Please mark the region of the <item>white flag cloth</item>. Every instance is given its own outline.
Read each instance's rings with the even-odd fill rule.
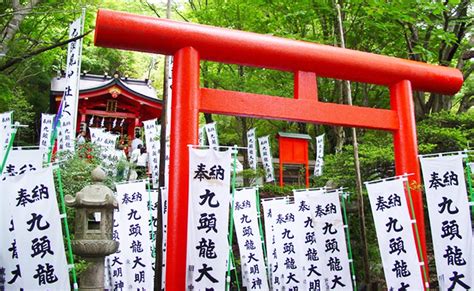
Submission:
[[[0,163],[3,162],[3,159],[10,141],[12,130],[12,125],[13,121],[12,120],[12,111],[8,111],[10,112],[5,112],[0,114]]]
[[[247,133],[247,152],[249,165],[251,169],[256,170],[257,168],[257,156],[256,139],[255,128],[251,128]]]
[[[317,290],[323,286],[326,278],[328,279],[324,272],[326,269],[326,259],[324,255],[325,249],[321,239],[318,240],[322,243],[317,244],[317,241],[315,229],[315,224],[313,220],[313,211],[319,204],[317,198],[320,194],[324,193],[325,189],[318,189],[320,190],[300,191],[293,192],[297,210],[295,214],[296,223],[301,233],[304,238],[303,243],[302,250],[304,254],[303,266],[306,271],[305,276],[305,285],[303,289],[308,290]]]
[[[283,286],[281,282],[280,275],[278,272],[278,255],[277,257],[276,232],[274,231],[273,220],[277,217],[273,215],[275,214],[274,208],[276,205],[283,204],[287,203],[286,199],[277,199],[273,200],[266,200],[262,201],[262,205],[264,212],[264,220],[265,242],[267,253],[267,265],[268,273],[270,276],[270,286],[274,291],[278,291],[282,290]]]
[[[377,235],[387,287],[388,289],[401,290],[424,290],[422,275],[420,267],[420,261],[418,257],[417,252],[410,215],[404,188],[405,178],[401,178],[393,180],[384,181],[376,183],[366,183],[368,193]]]
[[[188,258],[187,263],[188,279],[187,288],[194,288],[194,290],[206,290],[206,288],[214,288],[214,290],[225,290],[227,265],[227,261],[229,254],[228,237],[228,222],[229,214],[231,149],[224,152],[207,149],[199,149],[189,148],[190,161],[189,170],[189,197],[188,220]]]
[[[103,137],[102,134],[104,131],[104,129],[102,128],[96,128],[90,127],[88,128],[90,133],[91,143],[98,145],[101,145],[103,141]]]
[[[463,155],[454,155],[431,158],[420,158],[422,169],[432,236],[438,280],[442,290],[462,290],[473,287],[472,227],[463,166]]]
[[[171,117],[172,115],[171,103],[172,97],[172,83],[173,57],[168,55],[168,85],[166,89],[167,93],[166,108],[166,138],[165,161],[164,186],[169,188],[169,174],[170,152],[170,131],[172,123]]]
[[[0,180],[9,180],[14,177],[27,173],[42,169],[43,157],[43,151],[38,149],[13,149],[10,153],[7,159],[4,170],[3,175]]]
[[[206,143],[206,133],[205,128],[204,126],[200,126],[199,129],[199,142],[198,142],[200,146],[204,146]]]
[[[218,150],[219,145],[218,132],[217,134],[216,122],[212,122],[205,125],[206,135],[207,133],[207,138],[210,148],[215,149],[213,150]]]
[[[115,212],[113,236],[114,240],[118,240],[120,244],[118,252],[109,256],[109,260],[112,276],[112,284],[115,289],[119,290],[122,288],[137,290],[153,290],[154,281],[152,265],[151,246],[149,221],[150,215],[147,207],[149,202],[145,182],[141,181],[125,184],[120,184],[116,185],[117,191],[117,199],[119,203],[119,210]]]
[[[295,204],[289,204],[277,203],[272,206],[272,218],[271,222],[273,227],[273,235],[272,240],[275,239],[276,262],[273,268],[272,273],[274,279],[273,286],[274,290],[305,290],[305,271],[303,268],[304,262],[301,257],[303,249],[302,233],[297,227],[295,218],[296,208]],[[281,287],[277,287],[278,282]]]
[[[167,236],[167,232],[168,210],[168,189],[166,188],[161,188],[162,216],[162,286],[165,286],[166,272],[166,260]]]
[[[316,137],[316,156],[314,172],[314,176],[321,176],[323,172],[324,156],[324,134],[323,134]]]
[[[13,234],[15,238],[12,244],[8,245],[2,244],[2,247],[11,247],[14,255],[18,257],[18,266],[21,271],[21,280],[18,285],[26,290],[70,290],[67,264],[64,249],[62,231],[53,177],[52,168],[50,167],[21,175],[0,184],[2,189],[8,200],[5,204],[9,205],[13,222]],[[7,281],[10,276],[14,274],[10,272],[7,277]]]
[[[58,130],[58,152],[67,151],[74,152],[77,110],[77,106],[79,91],[79,87],[80,55],[82,43],[80,39],[69,43],[68,45],[66,77],[65,86],[61,104],[60,126]],[[69,39],[79,36],[82,30],[81,18],[77,18],[69,27]]]
[[[50,151],[49,150],[51,145],[51,137],[53,129],[54,128],[52,128],[55,116],[54,114],[46,114],[42,113],[41,118],[41,123],[40,140],[39,147],[42,151],[46,153]]]
[[[268,290],[267,272],[265,264],[262,243],[263,236],[260,233],[258,221],[257,209],[256,188],[246,188],[235,191],[234,200],[234,209],[233,214],[236,233],[239,246],[241,261],[241,273],[245,275],[247,282],[248,289],[255,290]]]
[[[306,284],[305,289],[310,290],[316,290],[325,286],[331,290],[352,290],[352,278],[350,270],[345,231],[345,226],[342,217],[340,202],[341,191],[336,191],[327,193],[322,189],[317,190],[311,190],[304,192],[294,192],[298,213],[302,214],[303,219],[299,220],[302,225],[308,231],[304,231],[305,253],[307,267],[306,270]],[[310,232],[310,229],[306,226],[313,224],[314,234]],[[309,218],[311,214],[312,222]]]
[[[161,126],[156,126],[157,118],[149,120],[143,121],[144,127],[146,145],[146,149],[148,154],[148,167],[152,175],[152,182],[153,188],[158,188],[159,171],[160,149],[160,139],[159,141],[160,134],[160,130]]]
[[[275,180],[274,177],[273,159],[272,158],[271,149],[269,141],[269,136],[266,136],[258,138],[260,155],[261,155],[262,163],[264,167],[266,175],[265,176],[265,181],[267,182],[271,182]]]

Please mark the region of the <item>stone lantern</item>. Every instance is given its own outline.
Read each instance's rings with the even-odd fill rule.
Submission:
[[[113,215],[114,209],[118,208],[118,204],[113,194],[113,191],[102,183],[105,179],[105,172],[98,167],[92,171],[92,176],[93,184],[86,186],[73,197],[70,195],[65,195],[65,202],[67,206],[76,208],[75,225],[75,239],[71,241],[73,253],[80,256],[89,263],[88,267],[80,276],[80,290],[104,290],[104,262],[105,256],[114,253],[118,250],[119,242],[112,240],[113,224]]]

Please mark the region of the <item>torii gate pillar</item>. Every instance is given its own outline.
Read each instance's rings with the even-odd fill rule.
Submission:
[[[412,89],[443,94],[454,94],[461,88],[463,81],[462,73],[456,69],[339,48],[251,33],[103,10],[99,10],[96,24],[95,45],[170,55],[174,55],[170,165],[169,205],[167,235],[166,290],[186,290],[186,255],[189,167],[188,144],[197,144],[199,112],[322,124],[366,128],[393,132],[396,169],[397,174],[414,174],[409,177],[409,183],[421,183],[419,166],[417,158],[417,141],[412,96]],[[201,59],[224,63],[230,63],[293,72],[295,85],[294,98],[289,98],[223,90],[201,88],[199,81],[199,64]],[[382,85],[390,88],[391,109],[380,109],[319,102],[317,96],[316,74],[323,77]],[[416,221],[422,244],[419,254],[427,263],[422,196],[420,190],[412,190]]]

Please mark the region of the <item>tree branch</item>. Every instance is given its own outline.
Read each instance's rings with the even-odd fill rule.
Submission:
[[[32,57],[42,53],[49,50],[65,45],[73,41],[75,41],[84,37],[92,32],[94,30],[89,30],[89,31],[83,34],[78,36],[71,39],[65,40],[52,45],[46,47],[40,48],[31,52],[20,57],[16,57],[11,59],[4,64],[0,66],[0,71],[3,71],[16,64],[24,60]]]

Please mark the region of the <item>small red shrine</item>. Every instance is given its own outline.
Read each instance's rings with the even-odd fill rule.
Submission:
[[[143,80],[131,79],[127,77],[121,77],[117,72],[113,76],[103,75],[95,75],[83,73],[80,78],[80,83],[76,130],[77,132],[88,127],[104,127],[109,131],[123,135],[127,134],[131,140],[135,136],[134,129],[142,126],[142,121],[160,117],[162,112],[162,100],[158,99],[156,91],[147,79]],[[65,76],[63,75],[51,79],[51,112],[57,112],[63,93],[65,85]]]
[[[309,135],[305,134],[279,132],[277,136],[279,140],[279,166],[280,179],[279,177],[280,186],[284,186],[283,179],[283,164],[303,164],[305,167],[305,182],[307,189],[309,186],[309,170],[308,147],[308,143],[311,138]]]

